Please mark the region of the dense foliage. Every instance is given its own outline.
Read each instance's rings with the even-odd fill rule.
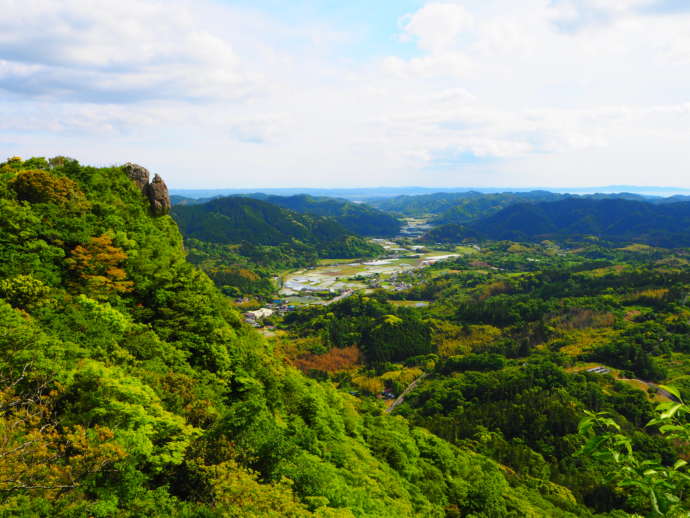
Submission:
[[[347,202],[333,204],[329,199],[319,200],[307,197],[270,197],[292,201],[286,205],[313,205],[317,210],[286,209],[265,201],[236,197],[214,199],[205,202],[174,206],[173,214],[186,238],[185,246],[190,250],[189,260],[200,267],[227,294],[232,296],[253,295],[268,297],[277,290],[276,276],[286,269],[315,265],[320,258],[352,258],[376,256],[384,252],[381,247],[353,234],[342,218],[350,222],[350,226],[361,226],[360,230],[384,229],[384,233],[400,228],[396,219],[382,213],[371,215],[370,210],[358,209],[358,205]],[[338,212],[340,217],[330,217],[332,212]]]
[[[566,486],[575,501],[586,504],[594,512],[625,516],[629,513],[656,516],[648,495],[622,489],[605,462],[578,454],[584,441],[577,428],[585,413],[606,412],[616,422],[620,432],[636,451],[637,466],[656,466],[660,473],[673,473],[675,463],[687,454],[685,442],[665,437],[646,425],[654,416],[655,401],[672,402],[673,395],[654,382],[674,383],[685,396],[690,392],[687,355],[690,351],[688,294],[690,290],[689,252],[685,249],[667,250],[637,244],[619,248],[584,242],[577,248],[565,249],[549,241],[538,244],[499,242],[457,247],[460,256],[398,277],[410,287],[401,291],[357,296],[325,308],[309,308],[285,318],[283,325],[291,338],[284,345],[297,366],[316,379],[329,379],[348,390],[369,393],[388,391],[398,394],[413,386],[394,412],[456,445],[492,457],[521,481],[562,495]],[[398,337],[391,336],[376,344],[367,330],[392,317],[409,324],[401,334],[409,334],[421,348],[406,348]],[[350,362],[334,362],[333,350],[354,344],[363,355],[350,354]],[[676,491],[663,508],[688,508],[687,492]],[[686,413],[678,418],[687,423]]]
[[[543,480],[535,484],[462,445],[453,445],[399,417],[384,415],[378,400],[357,398],[304,376],[284,362],[277,350],[240,322],[238,313],[206,276],[187,261],[178,228],[170,216],[152,217],[148,202],[119,167],[94,169],[62,157],[54,159],[9,160],[0,167],[0,516],[126,517],[151,516],[221,517],[558,516],[589,516],[566,489]],[[365,328],[374,355],[380,346],[392,345],[386,359],[429,351],[428,324],[417,316],[360,301],[364,309],[371,308],[375,324]],[[341,232],[328,223],[289,214],[287,226],[258,226],[255,231],[281,246],[281,229],[310,228],[316,232]],[[245,199],[234,223],[241,225],[268,208]],[[228,234],[217,230],[210,215],[205,228],[226,243]],[[400,326],[423,343],[420,351],[398,331]]]
[[[355,345],[359,346],[370,364],[404,360],[409,357],[433,353],[430,325],[421,318],[416,311],[405,308],[395,308],[380,297],[353,296],[327,307],[313,307],[304,311],[288,315],[285,322],[294,330],[304,336],[320,333],[325,344],[341,348]]]
[[[173,214],[183,234],[187,237],[215,243],[226,244],[248,243],[253,245],[278,246],[287,244],[312,247],[320,257],[347,258],[369,256],[382,252],[381,248],[347,232],[342,226],[333,219],[294,212],[260,200],[233,197],[215,199],[200,205],[177,206],[173,209]]]
[[[521,204],[512,205],[491,216],[481,218],[465,225],[451,224],[432,230],[427,237],[429,241],[446,242],[481,239],[527,241],[539,241],[545,239],[571,239],[589,236],[615,242],[634,242],[667,247],[690,246],[690,234],[688,230],[690,222],[690,203],[684,202],[659,204],[621,199],[610,199],[598,200],[569,198],[554,202]]]
[[[363,236],[384,237],[397,236],[402,226],[400,220],[382,211],[363,203],[354,203],[343,199],[323,197],[316,197],[308,195],[281,196],[269,195],[257,193],[244,196],[262,200],[275,205],[302,213],[333,218],[347,230],[354,234]]]

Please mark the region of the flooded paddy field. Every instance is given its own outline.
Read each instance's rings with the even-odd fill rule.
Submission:
[[[377,259],[365,260],[351,260],[323,259],[318,266],[297,270],[282,276],[280,294],[290,304],[297,305],[324,304],[338,296],[342,297],[358,291],[382,288],[394,291],[411,287],[397,278],[400,274],[429,266],[439,261],[477,252],[470,248],[431,251],[422,245],[409,245],[409,238],[422,233],[430,228],[425,218],[408,218],[399,238],[371,240],[385,249],[386,255]]]
[[[280,291],[280,295],[288,298],[298,304],[316,303],[315,298],[308,293],[329,292],[335,295],[350,290],[355,291],[379,287],[393,289],[400,286],[395,284],[396,280],[396,275],[402,273],[427,266],[437,261],[459,256],[461,254],[450,254],[446,252],[430,252],[421,254],[411,250],[405,250],[406,255],[359,262],[344,262],[340,264],[326,264],[292,272],[283,277],[282,287]]]

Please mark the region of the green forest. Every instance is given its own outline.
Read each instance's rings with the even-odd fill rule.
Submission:
[[[286,269],[315,265],[321,258],[348,258],[375,257],[383,253],[382,247],[361,237],[378,231],[382,235],[398,232],[400,225],[397,219],[369,208],[346,202],[332,203],[327,199],[318,201],[310,197],[271,197],[271,202],[249,198],[235,197],[216,198],[202,203],[175,205],[172,214],[186,240],[185,245],[189,251],[188,260],[205,271],[228,296],[248,295],[268,296],[277,288],[272,278]],[[274,203],[277,198],[284,201],[278,204]],[[357,235],[350,227],[360,231]]]
[[[245,196],[262,200],[275,205],[302,213],[333,218],[347,230],[357,235],[363,236],[386,237],[398,236],[401,228],[401,223],[399,219],[388,213],[377,209],[365,203],[355,203],[341,199],[325,197],[316,197],[308,195],[279,196],[257,193]]]
[[[161,181],[133,176],[131,167],[92,168],[67,157],[12,159],[0,166],[0,517],[58,517],[426,517],[439,518],[688,516],[690,479],[686,472],[690,428],[684,399],[690,398],[690,250],[592,239],[507,241],[484,238],[473,248],[455,243],[441,248],[454,256],[398,274],[399,290],[370,288],[328,304],[303,305],[274,318],[269,329],[256,330],[245,322],[234,296],[274,297],[273,274],[322,260],[382,256],[383,246],[354,233],[330,217],[300,213],[256,199],[227,198],[169,209],[159,198]]]

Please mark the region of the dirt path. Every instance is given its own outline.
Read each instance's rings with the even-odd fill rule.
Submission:
[[[645,385],[650,388],[654,388],[657,392],[661,396],[665,397],[671,401],[679,401],[675,396],[659,386],[657,384],[640,379],[618,378],[619,380],[624,381],[633,381],[641,383]]]
[[[386,413],[390,413],[399,405],[404,401],[404,397],[413,390],[415,389],[419,382],[427,376],[426,372],[409,384],[408,386],[393,402],[385,411]]]

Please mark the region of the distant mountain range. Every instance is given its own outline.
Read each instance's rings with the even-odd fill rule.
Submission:
[[[405,195],[387,199],[371,200],[367,203],[379,209],[409,217],[436,216],[432,222],[437,224],[454,223],[463,223],[496,212],[509,205],[522,202],[554,201],[570,195],[554,193],[546,191],[533,191],[522,193],[509,192],[499,193],[483,193],[475,191],[456,193],[437,193],[413,196]]]
[[[431,216],[431,224],[438,225],[423,237],[430,242],[450,242],[468,239],[504,239],[520,241],[575,238],[595,236],[605,240],[627,242],[632,241],[665,247],[690,246],[690,196],[678,195],[668,197],[648,196],[627,192],[578,195],[539,191],[524,192],[482,193],[478,192],[442,193],[369,200],[375,207],[342,199],[297,195],[288,197],[257,193],[212,199],[208,201],[174,197],[174,213],[185,235],[206,241],[227,243],[248,242],[264,245],[286,244],[292,242],[306,243],[318,249],[321,257],[355,257],[349,249],[355,249],[361,256],[371,245],[359,236],[393,236],[400,232],[400,222],[395,215],[410,216]],[[338,243],[348,243],[343,247],[338,252]]]
[[[346,258],[374,255],[383,251],[379,246],[371,243],[347,230],[333,218],[300,213],[274,205],[265,201],[240,197],[223,197],[199,204],[177,205],[173,207],[172,213],[185,237],[213,243],[228,244],[248,243],[254,245],[278,246],[285,245],[313,248],[320,257]]]
[[[642,243],[665,247],[681,247],[690,246],[690,202],[656,203],[623,199],[569,198],[550,202],[520,203],[509,206],[492,215],[464,224],[451,223],[433,229],[424,236],[425,241],[452,242],[467,239],[481,239],[527,241],[537,241],[547,239],[563,239],[593,236],[609,241]]]
[[[405,195],[410,196],[440,193],[465,193],[469,192],[490,193],[545,191],[564,194],[588,194],[599,193],[610,194],[626,192],[646,196],[655,196],[690,195],[690,188],[654,186],[637,186],[616,185],[612,186],[569,188],[565,187],[561,188],[532,187],[526,188],[502,187],[424,187],[416,186],[361,188],[260,188],[238,189],[170,189],[171,194],[193,199],[218,197],[259,192],[272,195],[285,196],[291,196],[299,194],[343,198],[354,201],[382,199]]]
[[[369,204],[384,211],[409,217],[432,216],[432,224],[464,223],[499,212],[503,208],[518,203],[556,201],[569,198],[602,199],[623,199],[662,204],[690,201],[690,196],[676,195],[670,197],[650,196],[627,192],[583,194],[559,193],[541,190],[525,192],[484,193],[473,191],[458,193],[435,193],[426,195],[408,196],[400,196],[392,198],[368,200]]]

